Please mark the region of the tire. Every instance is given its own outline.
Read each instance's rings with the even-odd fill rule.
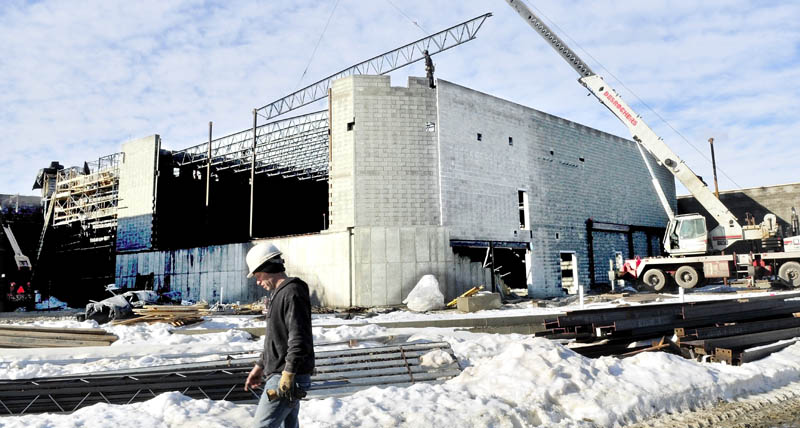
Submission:
[[[792,261],[782,264],[778,271],[778,275],[780,279],[785,285],[795,287],[800,287],[800,263]]]
[[[642,277],[642,281],[645,286],[652,289],[656,291],[660,291],[665,288],[667,283],[667,279],[665,274],[662,270],[658,269],[651,269],[646,271]]]
[[[685,289],[690,289],[695,287],[699,282],[699,275],[697,271],[693,266],[685,265],[678,268],[675,273],[674,277],[677,284],[681,287]]]

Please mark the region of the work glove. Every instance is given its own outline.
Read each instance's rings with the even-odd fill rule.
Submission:
[[[297,386],[294,380],[295,378],[295,373],[288,372],[286,371],[282,371],[281,377],[279,382],[278,395],[281,398],[290,400],[290,401],[295,399]]]

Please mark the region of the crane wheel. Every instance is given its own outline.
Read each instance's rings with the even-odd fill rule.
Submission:
[[[778,271],[778,275],[782,282],[786,285],[794,287],[800,287],[800,263],[792,261],[782,264]]]
[[[686,265],[678,268],[675,273],[675,282],[681,287],[685,289],[690,289],[694,287],[698,284],[699,280],[699,275],[696,269],[691,266]]]
[[[642,281],[644,285],[656,291],[660,291],[665,288],[667,281],[665,273],[660,269],[651,269],[646,271],[642,277]]]

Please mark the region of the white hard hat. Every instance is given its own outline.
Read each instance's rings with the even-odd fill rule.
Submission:
[[[276,261],[284,262],[279,257],[282,253],[273,243],[259,243],[249,250],[246,256],[246,261],[249,271],[247,278],[252,278],[256,270],[269,260],[274,258],[278,258]]]

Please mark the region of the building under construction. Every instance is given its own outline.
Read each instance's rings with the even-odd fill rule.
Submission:
[[[306,279],[316,304],[338,307],[399,305],[423,274],[434,274],[448,300],[478,284],[496,288],[502,283],[536,297],[556,296],[585,287],[608,285],[608,260],[618,255],[658,254],[666,216],[650,183],[647,161],[675,208],[674,177],[630,141],[441,79],[410,77],[406,86],[392,87],[386,73],[413,62],[473,39],[487,14],[347,69],[256,111],[253,128],[180,150],[165,150],[158,135],[125,142],[120,152],[76,168],[65,168],[55,163],[41,171],[36,183],[43,193],[46,230],[38,246],[40,279],[53,284],[53,294],[76,305],[103,295],[103,286],[112,282],[121,287],[179,291],[186,300],[251,301],[263,294],[245,275],[244,255],[255,240],[270,239],[284,252],[288,273]],[[294,109],[327,98],[328,109],[284,119],[276,118]]]

